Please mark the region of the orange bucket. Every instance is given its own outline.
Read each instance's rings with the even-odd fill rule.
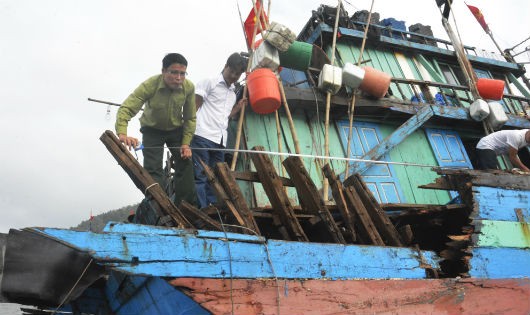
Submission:
[[[277,110],[281,104],[281,98],[278,84],[279,84],[275,74],[269,68],[260,68],[255,70],[247,76],[247,86],[249,94],[250,107],[258,114],[268,114]]]
[[[385,96],[389,88],[390,84],[391,76],[386,73],[373,68],[368,66],[363,67],[365,72],[364,78],[359,87],[359,89],[368,94],[372,96],[377,98],[381,98]]]
[[[476,85],[478,92],[482,98],[492,100],[501,100],[504,94],[504,90],[505,82],[501,80],[483,78],[479,78]]]

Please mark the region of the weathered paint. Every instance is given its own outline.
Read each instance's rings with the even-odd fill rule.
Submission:
[[[429,183],[434,182],[438,175],[432,171],[430,167],[422,167],[394,165],[395,171],[401,185],[401,189],[407,202],[421,204],[445,204],[451,200],[447,191],[417,188],[418,186]],[[427,165],[438,165],[424,130],[417,130],[409,136],[392,150],[390,152],[390,156],[392,161],[422,164]],[[391,130],[390,126],[383,126],[381,130],[382,135],[389,134]]]
[[[492,279],[515,278],[530,278],[530,249],[508,248],[472,248],[472,257],[469,262],[470,267],[469,274],[471,277],[478,278]]]
[[[267,278],[348,279],[365,278],[382,279],[386,278],[421,279],[426,277],[425,268],[438,268],[436,254],[428,251],[418,251],[408,248],[292,242],[270,240],[265,243],[258,243],[254,238],[249,242],[243,241],[226,241],[219,237],[198,237],[193,233],[181,235],[161,234],[159,227],[155,233],[105,233],[101,234],[57,229],[34,230],[67,243],[77,248],[91,252],[93,257],[100,263],[108,265],[117,270],[142,275],[182,277],[241,278]],[[122,249],[127,246],[127,252]]]
[[[497,188],[481,186],[473,186],[473,197],[476,204],[472,219],[482,219],[504,221],[519,221],[516,215],[516,209],[520,209],[524,221],[530,222],[530,192],[522,190]]]
[[[323,156],[324,126],[323,115],[315,115],[316,110],[306,110],[299,109],[292,111],[292,115],[300,145],[301,153],[306,154]],[[278,152],[278,143],[276,121],[274,115],[259,115],[251,112],[246,115],[246,146],[250,148],[257,145],[262,145],[267,150]],[[321,189],[323,178],[321,168],[324,164],[329,162],[333,167],[340,170],[345,168],[345,162],[332,160],[322,161],[315,159],[303,158],[304,164],[317,188]],[[295,153],[294,148],[294,144],[288,121],[285,115],[281,115],[280,122],[282,127],[281,152],[286,153]],[[339,136],[335,128],[329,128],[330,154],[332,156],[344,157],[345,154],[340,143]],[[256,206],[269,206],[270,202],[262,187],[262,183],[253,183],[254,197]],[[269,155],[277,171],[280,176],[288,176],[283,171],[282,162],[284,157]],[[295,189],[291,187],[286,190],[290,200],[293,205],[299,204]],[[253,164],[250,169],[255,170]],[[246,202],[253,202],[250,199]]]
[[[433,116],[433,112],[428,105],[420,109],[417,114],[411,117],[403,124],[396,129],[391,135],[387,137],[375,147],[360,159],[367,160],[378,160],[390,150],[400,143],[409,135],[419,128]],[[353,168],[355,172],[363,173],[369,166],[369,164],[365,162],[355,162]]]
[[[161,278],[153,277],[149,277],[129,276],[116,278],[115,274],[111,273],[108,279],[106,289],[106,295],[112,314],[121,315],[165,315],[169,314],[176,315],[206,315],[210,313],[186,295],[180,290],[176,289]]]
[[[530,230],[529,223],[505,221],[482,220],[478,220],[472,223],[475,227],[475,233],[473,236],[473,244],[477,247],[497,247],[530,248]],[[530,250],[527,254],[530,255]]]
[[[530,314],[530,279],[505,279],[493,280],[471,279],[391,280],[354,280],[336,281],[314,280],[273,280],[251,279],[231,280],[186,278],[172,279],[169,283],[180,288],[186,288],[185,292],[197,302],[214,314],[376,314]]]

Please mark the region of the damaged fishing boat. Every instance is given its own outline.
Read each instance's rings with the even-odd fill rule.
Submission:
[[[200,210],[184,202],[176,205],[171,202],[172,187],[160,188],[110,130],[99,138],[145,196],[130,223],[110,222],[101,233],[51,228],[29,228],[9,231],[0,293],[9,301],[39,307],[43,312],[67,312],[81,314],[530,314],[530,175],[512,170],[509,160],[499,157],[503,170],[475,171],[474,146],[485,133],[501,129],[529,129],[530,123],[526,116],[530,95],[518,78],[524,77],[524,68],[511,59],[501,60],[477,56],[476,49],[433,37],[428,26],[415,24],[407,32],[404,22],[389,18],[380,21],[376,12],[359,11],[350,16],[342,7],[321,6],[314,12],[304,28],[284,49],[266,34],[285,31],[282,25],[265,23],[264,39],[251,60],[254,68],[280,72],[277,95],[256,98],[253,89],[269,82],[248,86],[252,110],[247,110],[232,126],[243,126],[235,132],[233,166],[220,162],[214,170],[204,166],[219,203]],[[530,154],[527,148],[518,155],[528,165]],[[170,158],[166,170],[171,177]],[[41,310],[26,310],[37,315]]]

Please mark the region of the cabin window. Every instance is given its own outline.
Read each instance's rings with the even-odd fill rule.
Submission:
[[[374,164],[361,174],[367,186],[375,196],[379,203],[404,203],[405,201],[397,179],[396,174],[391,164]],[[361,122],[354,122],[352,130],[352,136],[350,146],[350,158],[360,159],[364,157],[366,153],[379,144],[383,138],[380,133],[379,127],[377,124]],[[346,154],[347,148],[349,128],[349,122],[345,120],[337,122],[343,148]],[[351,162],[350,173],[353,173],[356,162]],[[387,154],[380,159],[382,161],[390,161]]]
[[[446,64],[440,63],[439,66],[445,79],[448,84],[459,85],[467,85],[465,77],[463,73],[460,69],[460,68]]]

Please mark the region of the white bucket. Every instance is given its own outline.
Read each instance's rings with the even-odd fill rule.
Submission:
[[[273,71],[273,72],[277,70],[279,66],[280,62],[279,54],[277,49],[273,46],[266,42],[261,42],[259,46],[254,52],[252,59],[251,71],[257,68],[267,68]]]
[[[494,130],[498,130],[508,121],[508,117],[507,116],[502,105],[499,102],[491,101],[489,102],[488,102],[490,113],[489,117],[488,115],[488,120],[491,126]]]
[[[326,63],[323,67],[319,77],[318,87],[323,90],[330,93],[334,94],[338,92],[341,87],[342,83],[342,68],[338,67],[327,64]]]
[[[346,63],[342,70],[342,83],[346,86],[355,89],[359,87],[362,82],[364,78],[365,72],[365,70],[351,63]]]
[[[472,119],[476,120],[477,121],[481,121],[485,119],[490,113],[490,111],[489,106],[487,102],[481,99],[477,99],[470,105],[469,109],[469,113]]]

